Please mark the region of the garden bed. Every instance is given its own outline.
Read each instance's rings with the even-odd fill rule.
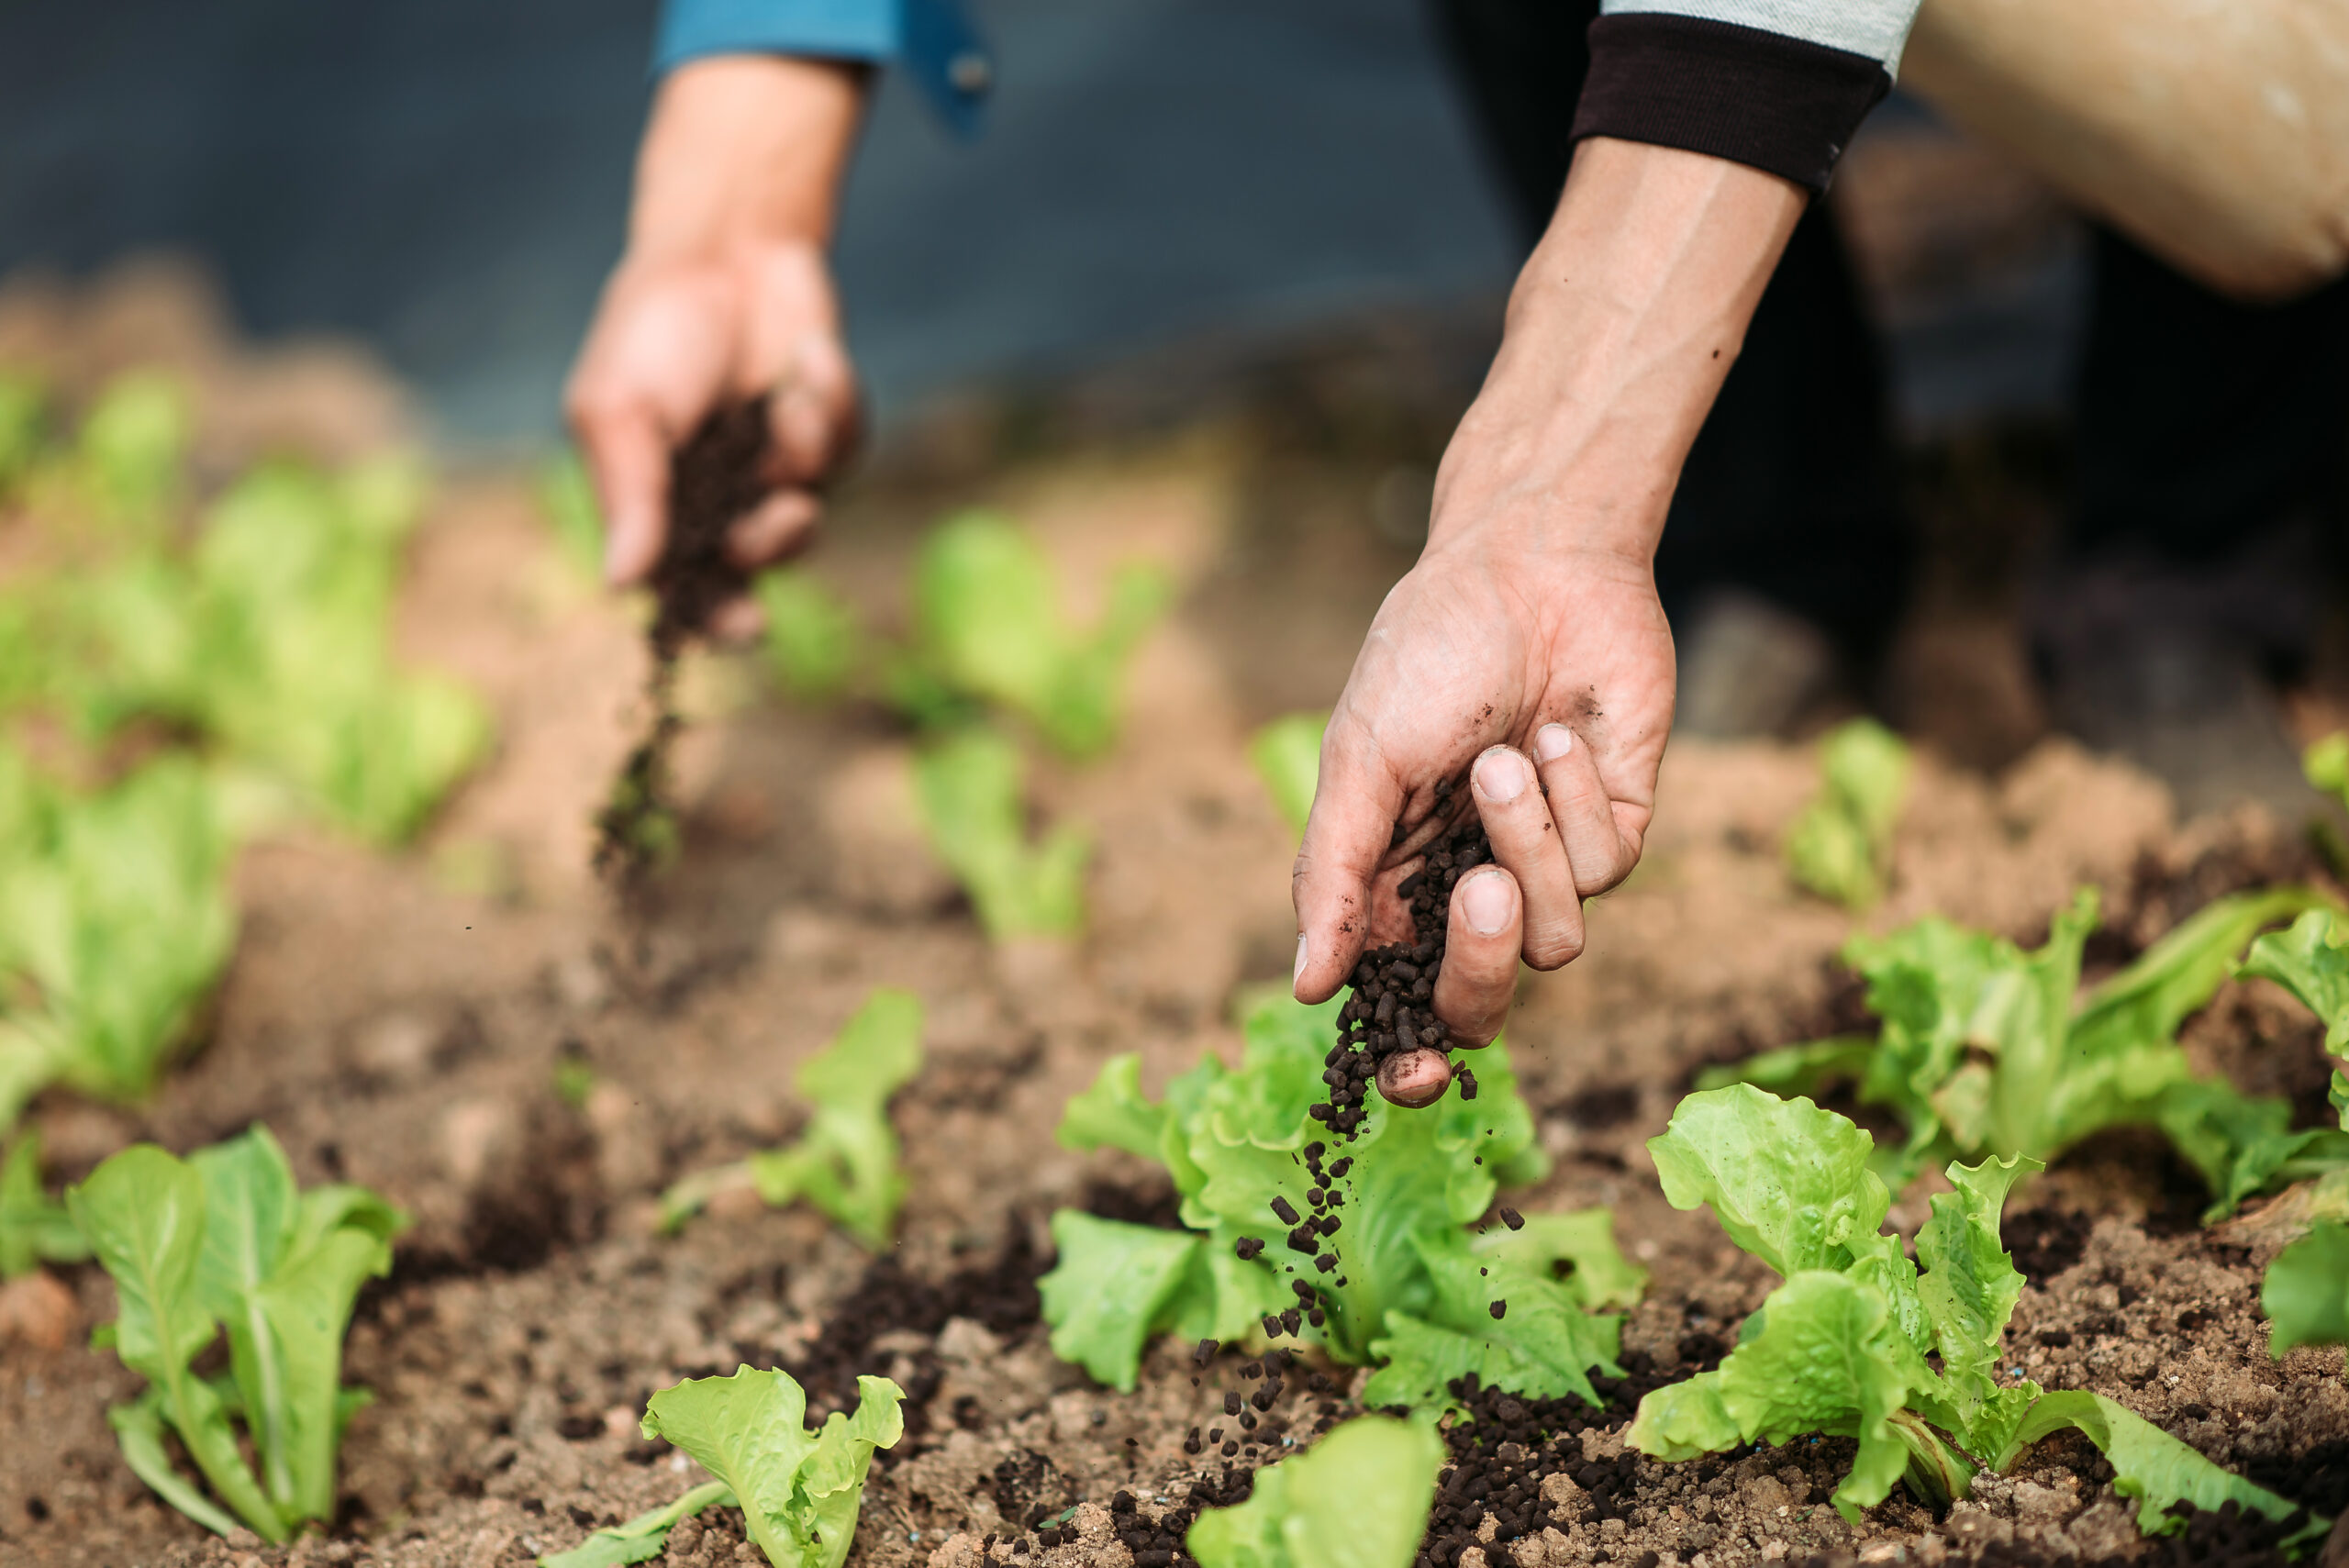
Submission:
[[[818,1412],[850,1403],[858,1372],[887,1373],[907,1390],[907,1439],[875,1463],[852,1562],[1164,1568],[1188,1507],[1236,1498],[1251,1471],[1351,1412],[1352,1373],[1306,1362],[1252,1431],[1224,1418],[1226,1394],[1253,1392],[1245,1352],[1155,1345],[1131,1396],[1103,1389],[1049,1351],[1035,1295],[1056,1207],[1166,1222],[1172,1196],[1139,1161],[1052,1145],[1062,1107],[1116,1051],[1140,1051],[1152,1088],[1209,1050],[1237,1059],[1232,996],[1288,971],[1290,835],[1244,755],[1257,723],[1333,693],[1371,607],[1407,557],[1367,527],[1361,461],[1343,447],[1271,450],[1236,420],[1095,456],[873,484],[847,506],[822,570],[885,618],[917,530],[948,496],[1007,504],[1097,600],[1115,556],[1141,551],[1172,574],[1179,606],[1139,654],[1122,739],[1106,760],[1038,775],[1044,807],[1096,833],[1085,938],[990,945],[909,823],[908,744],[876,711],[796,707],[766,694],[747,661],[693,656],[682,672],[685,854],[647,912],[619,917],[586,872],[593,814],[631,738],[644,658],[636,627],[562,561],[525,482],[492,474],[453,483],[418,539],[400,617],[404,651],[470,679],[495,707],[501,748],[412,852],[392,857],[299,835],[248,850],[238,875],[243,938],[196,1054],[142,1112],[49,1095],[35,1106],[53,1173],[72,1180],[140,1136],[184,1151],[266,1121],[303,1177],[372,1185],[416,1216],[390,1278],[368,1287],[350,1337],[348,1375],[376,1392],[343,1446],[342,1508],[331,1533],[283,1549],[211,1538],[157,1501],[121,1462],[104,1413],[136,1380],[82,1341],[111,1311],[112,1284],[80,1264],[0,1356],[0,1557],[12,1564],[518,1564],[678,1495],[691,1466],[635,1426],[651,1390],[747,1362],[793,1370]],[[1527,1210],[1611,1206],[1627,1251],[1652,1273],[1604,1408],[1492,1409],[1518,1452],[1485,1453],[1440,1507],[1430,1556],[1443,1568],[1598,1562],[1715,1568],[1809,1555],[2029,1562],[2157,1556],[2085,1442],[2054,1440],[1940,1518],[1898,1493],[1852,1527],[1825,1506],[1850,1447],[1834,1438],[1669,1466],[1625,1453],[1621,1432],[1640,1391],[1718,1361],[1774,1281],[1706,1216],[1667,1207],[1644,1149],[1701,1065],[1859,1023],[1857,990],[1834,956],[1853,919],[1789,884],[1777,844],[1817,779],[1802,748],[1675,742],[1642,867],[1590,912],[1591,951],[1565,973],[1528,979],[1508,1037],[1553,1174],[1508,1201]],[[2258,1280],[2279,1240],[2250,1219],[2203,1230],[2200,1185],[2156,1139],[2107,1135],[2020,1191],[2006,1228],[2030,1281],[2008,1338],[2010,1362],[2047,1386],[2095,1389],[2321,1515],[2349,1506],[2349,1401],[2338,1348],[2268,1358]],[[2256,814],[2178,827],[2151,781],[2049,740],[1992,781],[1921,760],[1876,929],[1932,910],[2032,943],[2076,884],[2106,890],[2092,979],[2221,893],[2318,872],[2296,840]],[[724,1200],[676,1237],[658,1234],[658,1195],[677,1176],[779,1141],[798,1118],[791,1074],[878,984],[909,987],[926,1004],[928,1066],[894,1104],[911,1184],[896,1249],[875,1260],[811,1212]],[[2325,1114],[2317,1026],[2271,986],[2236,983],[2187,1029],[2196,1063]],[[740,1518],[718,1509],[671,1536],[669,1563],[743,1561]],[[2261,1538],[2203,1524],[2204,1557],[2261,1559]],[[1903,1231],[1925,1216],[1915,1193],[1893,1210]]]

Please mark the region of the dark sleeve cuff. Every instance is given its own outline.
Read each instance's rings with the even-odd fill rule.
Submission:
[[[1645,12],[1600,17],[1589,26],[1590,66],[1573,124],[1573,139],[1603,136],[1700,152],[1750,165],[1823,193],[1838,161],[1865,116],[1888,92],[1892,80],[1876,60],[1765,30],[1698,17]]]

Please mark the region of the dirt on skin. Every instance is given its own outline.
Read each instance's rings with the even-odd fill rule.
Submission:
[[[1180,608],[1140,652],[1119,747],[1089,769],[1039,764],[1037,810],[1090,825],[1097,846],[1084,941],[990,949],[911,823],[908,740],[874,712],[796,710],[766,695],[754,662],[689,653],[679,666],[682,857],[618,984],[619,924],[588,872],[593,810],[630,742],[626,713],[646,671],[640,623],[562,562],[518,476],[453,479],[416,545],[398,629],[406,655],[465,675],[498,710],[500,750],[411,853],[387,858],[304,835],[254,846],[239,869],[242,944],[195,1052],[148,1107],[113,1110],[51,1094],[35,1106],[56,1183],[142,1136],[184,1151],[265,1119],[305,1179],[372,1184],[417,1218],[351,1329],[347,1375],[376,1392],[343,1445],[342,1504],[331,1532],[284,1548],[212,1539],[155,1500],[121,1462],[103,1412],[138,1382],[84,1341],[113,1307],[103,1273],[64,1269],[55,1342],[0,1351],[0,1561],[36,1567],[337,1562],[450,1568],[518,1565],[685,1490],[694,1467],[634,1425],[651,1389],[745,1362],[796,1368],[823,1408],[863,1370],[895,1376],[910,1393],[906,1440],[877,1461],[852,1561],[880,1568],[1171,1568],[1185,1509],[1239,1496],[1252,1471],[1353,1411],[1348,1368],[1286,1366],[1272,1409],[1255,1411],[1261,1347],[1153,1346],[1135,1394],[1105,1391],[1052,1356],[1031,1299],[1056,1206],[1166,1219],[1163,1177],[1115,1151],[1076,1157],[1049,1142],[1062,1106],[1115,1051],[1140,1051],[1152,1089],[1208,1050],[1237,1060],[1234,993],[1288,973],[1290,838],[1243,758],[1255,723],[1333,693],[1364,623],[1409,552],[1373,528],[1371,501],[1397,444],[1441,445],[1441,409],[1396,436],[1304,374],[1279,384],[1315,416],[1281,422],[1244,401],[1190,428],[1018,459],[903,458],[845,495],[818,571],[885,624],[897,614],[911,540],[947,501],[996,503],[1029,520],[1069,573],[1081,614],[1122,555],[1148,556],[1184,585]],[[1665,1206],[1643,1147],[1702,1062],[1863,1022],[1836,951],[1854,922],[1789,885],[1777,843],[1818,781],[1804,747],[1674,743],[1642,866],[1590,910],[1590,951],[1566,972],[1527,978],[1509,1034],[1553,1176],[1506,1201],[1522,1211],[1609,1204],[1653,1287],[1625,1325],[1626,1365],[1651,1380],[1717,1360],[1774,1281],[1704,1215]],[[2014,1364],[2048,1385],[2093,1387],[2321,1511],[2349,1492],[2349,1404],[2338,1350],[2267,1360],[2255,1296],[2274,1229],[2199,1230],[2192,1178],[2143,1140],[2100,1139],[2018,1194],[2010,1229],[2033,1276],[2009,1339]],[[1787,1558],[2007,1562],[2143,1560],[2149,1550],[2091,1451],[2053,1441],[1938,1520],[1901,1494],[1848,1527],[1824,1504],[1846,1457],[1834,1439],[1669,1467],[1623,1454],[1621,1399],[1586,1416],[1540,1529],[1459,1549],[1456,1568],[1730,1568]],[[2033,942],[2076,883],[2106,891],[2110,967],[2241,876],[2308,875],[2289,833],[2255,813],[2178,828],[2154,782],[2055,740],[1991,778],[1921,757],[1877,929],[1932,909]],[[928,1067],[896,1102],[912,1184],[897,1247],[872,1260],[811,1214],[723,1204],[674,1239],[656,1236],[657,1193],[678,1175],[785,1139],[801,1118],[791,1076],[878,984],[910,986],[926,1003]],[[2187,1033],[2199,1059],[2303,1100],[2320,1076],[2311,1031],[2264,982],[2231,985]],[[719,1510],[672,1536],[665,1562],[748,1562],[738,1518]],[[1894,1212],[1908,1229],[1925,1216],[1915,1191]]]

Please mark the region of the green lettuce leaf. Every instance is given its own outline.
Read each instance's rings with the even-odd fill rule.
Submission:
[[[949,518],[924,539],[914,570],[915,673],[899,679],[901,687],[927,686],[1000,705],[1027,719],[1053,748],[1072,757],[1096,756],[1115,740],[1124,665],[1169,600],[1170,584],[1157,570],[1128,566],[1112,579],[1108,609],[1097,626],[1080,631],[1063,617],[1051,563],[1026,531],[1000,514],[974,510]]]
[[[711,1507],[738,1507],[730,1488],[723,1481],[710,1481],[692,1489],[669,1505],[642,1513],[617,1526],[596,1529],[573,1550],[539,1556],[538,1568],[619,1568],[662,1555],[671,1530],[685,1518]]]
[[[1666,1199],[1681,1210],[1709,1204],[1731,1240],[1786,1277],[1812,1270],[1842,1270],[1854,1262],[1853,1241],[1875,1235],[1890,1206],[1889,1193],[1867,1165],[1874,1140],[1847,1119],[1803,1099],[1783,1101],[1750,1085],[1739,1084],[1684,1097],[1664,1132],[1648,1142]]]
[[[766,620],[763,647],[770,669],[786,692],[803,701],[823,701],[845,693],[866,657],[863,630],[853,608],[805,568],[788,567],[765,572],[753,582],[752,594]]]
[[[541,468],[537,487],[540,508],[551,527],[563,558],[573,573],[585,581],[601,582],[607,531],[593,482],[577,450],[567,448]]]
[[[1419,1551],[1445,1450],[1428,1424],[1371,1416],[1337,1426],[1309,1450],[1257,1471],[1249,1500],[1233,1507],[1207,1510],[1190,1526],[1185,1546],[1204,1568],[1408,1568]]]
[[[2288,931],[2263,936],[2252,944],[2239,973],[2275,981],[2293,993],[2325,1025],[2324,1050],[2336,1057],[2349,1056],[2349,930],[2337,910],[2318,908],[2302,913]],[[2349,1129],[2349,1075],[2336,1068],[2332,1096],[2344,1129]]]
[[[1150,1161],[1161,1158],[1161,1143],[1169,1120],[1168,1106],[1150,1102],[1140,1088],[1140,1053],[1123,1053],[1105,1062],[1093,1085],[1066,1103],[1055,1139],[1063,1148],[1081,1152],[1102,1147],[1114,1147]]]
[[[653,1394],[641,1424],[644,1438],[664,1438],[687,1453],[732,1492],[742,1510],[748,1532],[775,1568],[840,1568],[852,1544],[873,1451],[894,1446],[902,1434],[902,1390],[885,1377],[860,1376],[857,1410],[833,1413],[817,1433],[805,1430],[805,1393],[786,1373],[744,1366],[730,1377],[691,1379]]]
[[[1468,1251],[1477,1259],[1528,1271],[1539,1278],[1557,1278],[1581,1307],[1592,1310],[1629,1310],[1644,1293],[1648,1272],[1625,1259],[1614,1239],[1614,1217],[1610,1209],[1598,1207],[1563,1213],[1540,1213],[1520,1217],[1519,1226],[1493,1225],[1469,1241]]]
[[[1303,713],[1286,716],[1259,728],[1249,742],[1249,757],[1281,815],[1294,832],[1302,834],[1318,785],[1319,753],[1328,713]]]
[[[2042,1396],[2018,1428],[2009,1453],[2001,1456],[1998,1468],[2004,1469],[2021,1448],[2068,1427],[2081,1431],[2101,1451],[2115,1470],[2114,1488],[2121,1496],[2141,1499],[2137,1525],[2147,1536],[2174,1533],[2184,1526],[2166,1511],[2181,1500],[2211,1511],[2231,1501],[2272,1519],[2285,1519],[2299,1510],[2298,1506],[2218,1466],[2195,1450],[2107,1396],[2081,1391],[2065,1391]]]
[[[1432,1287],[1422,1315],[1389,1311],[1386,1336],[1368,1346],[1370,1359],[1386,1362],[1363,1389],[1363,1404],[1375,1409],[1397,1405],[1418,1409],[1445,1405],[1451,1381],[1474,1371],[1481,1384],[1543,1398],[1573,1396],[1594,1407],[1600,1402],[1587,1377],[1593,1367],[1615,1376],[1620,1319],[1589,1316],[1573,1293],[1542,1271],[1506,1262],[1481,1262],[1460,1243],[1455,1234],[1419,1241]]]
[[[2310,887],[2287,886],[2254,890],[2214,900],[2154,943],[2129,966],[2084,996],[2072,1025],[2071,1046],[2075,1051],[2100,1057],[2141,1041],[2171,1040],[2187,1018],[2206,1005],[2232,973],[2248,943],[2254,956],[2243,965],[2246,973],[2260,973],[2256,955],[2264,950],[2272,953],[2310,932],[2328,929],[2332,910],[2330,900]],[[2254,939],[2268,927],[2297,917],[2291,934]]]
[[[1097,1381],[1128,1393],[1134,1387],[1143,1350],[1152,1338],[1173,1326],[1204,1241],[1199,1235],[1104,1218],[1070,1208],[1055,1212],[1050,1223],[1057,1252],[1057,1265],[1037,1281],[1045,1320],[1052,1325],[1051,1345],[1060,1359],[1083,1366]]]
[[[340,1385],[341,1343],[362,1284],[390,1270],[390,1240],[406,1222],[398,1210],[365,1190],[339,1184],[299,1192],[281,1148],[260,1126],[182,1162],[147,1144],[111,1158],[67,1198],[73,1220],[116,1282],[121,1309],[110,1338],[124,1364],[149,1379],[149,1396],[113,1416],[132,1467],[177,1507],[193,1490],[160,1460],[159,1422],[169,1421],[219,1499],[265,1538],[280,1540],[305,1520],[331,1518],[335,1507],[336,1449],[362,1395]],[[229,1375],[218,1385],[195,1377],[187,1365],[225,1327],[229,1345]],[[258,1481],[245,1464],[229,1421],[242,1420],[262,1469]],[[183,1511],[217,1529],[216,1512]]]
[[[1906,744],[1878,723],[1865,718],[1853,720],[1830,732],[1819,744],[1822,780],[1820,792],[1798,817],[1788,832],[1785,852],[1790,871],[1799,885],[1857,910],[1872,906],[1882,895],[1893,834],[1907,791],[1911,761]]]
[[[1115,1147],[1163,1162],[1174,1181],[1186,1231],[1159,1231],[1063,1210],[1053,1220],[1061,1263],[1046,1280],[1044,1308],[1056,1351],[1108,1383],[1129,1387],[1149,1338],[1163,1332],[1226,1340],[1256,1335],[1264,1319],[1297,1305],[1293,1282],[1310,1280],[1326,1304],[1325,1322],[1296,1330],[1345,1364],[1387,1357],[1381,1346],[1423,1348],[1381,1386],[1400,1403],[1446,1403],[1445,1381],[1472,1367],[1496,1386],[1588,1396],[1588,1370],[1612,1364],[1617,1324],[1588,1310],[1635,1299],[1644,1276],[1620,1258],[1604,1214],[1528,1217],[1521,1233],[1496,1228],[1474,1240],[1465,1229],[1489,1209],[1500,1184],[1538,1180],[1547,1168],[1503,1045],[1476,1056],[1481,1092],[1474,1102],[1453,1096],[1424,1111],[1399,1112],[1375,1097],[1357,1139],[1333,1142],[1308,1113],[1326,1093],[1320,1075],[1336,1036],[1337,1001],[1305,1007],[1277,991],[1259,995],[1244,1012],[1242,1064],[1229,1072],[1211,1057],[1169,1084],[1163,1102],[1141,1094],[1137,1057],[1114,1058],[1065,1111],[1059,1136],[1072,1149]],[[1276,1201],[1301,1216],[1310,1209],[1305,1147],[1320,1142],[1328,1160],[1352,1162],[1337,1184],[1339,1229],[1323,1243],[1336,1268],[1319,1273],[1287,1247]],[[1508,1322],[1492,1319],[1489,1278],[1512,1281]],[[1264,1245],[1247,1259],[1238,1250],[1250,1240]]]
[[[194,1167],[150,1145],[137,1145],[111,1157],[66,1196],[73,1220],[117,1286],[117,1315],[110,1329],[111,1345],[125,1366],[149,1381],[157,1414],[170,1425],[219,1500],[265,1540],[283,1541],[290,1529],[247,1467],[221,1397],[190,1365],[217,1334],[218,1324],[200,1300],[195,1281],[205,1240],[204,1180]],[[128,1455],[136,1464],[150,1464],[161,1443],[147,1445],[148,1424],[128,1413],[114,1418],[118,1430],[128,1429],[140,1448]],[[197,1521],[217,1527],[217,1515],[208,1513]]]
[[[2039,1162],[2019,1157],[2004,1161],[1987,1160],[1970,1168],[1953,1163],[1946,1173],[1954,1191],[1932,1195],[1928,1219],[1916,1238],[1919,1298],[1932,1327],[1933,1345],[1941,1356],[1944,1396],[1961,1434],[1970,1437],[1978,1413],[1998,1398],[1995,1373],[2002,1357],[2004,1330],[2025,1284],[2000,1240],[2000,1216],[2009,1192],[2023,1174],[2044,1168]]]
[[[27,1098],[53,1078],[95,1096],[123,1101],[140,1097],[228,962],[237,926],[227,882],[230,849],[211,781],[190,760],[168,755],[147,764],[107,791],[77,798],[34,780],[18,753],[0,742],[0,795],[17,794],[15,841],[0,843],[0,977],[15,977],[32,999],[0,1046],[0,1128],[12,1122]]]
[[[48,1198],[40,1179],[40,1139],[37,1130],[28,1129],[0,1154],[0,1281],[28,1274],[42,1262],[69,1262],[87,1259],[89,1251],[62,1203]]]
[[[662,1195],[662,1225],[671,1230],[682,1225],[720,1191],[748,1185],[773,1207],[804,1198],[871,1251],[888,1247],[908,1182],[899,1166],[901,1144],[888,1116],[888,1101],[920,1070],[923,1008],[918,996],[903,989],[877,987],[829,1046],[801,1065],[795,1083],[812,1106],[807,1127],[796,1142],[683,1179]]]
[[[2272,1261],[2264,1281],[2260,1306],[2271,1322],[2270,1354],[2279,1358],[2297,1346],[2349,1342],[2349,1228],[2330,1219],[2312,1224],[2308,1233],[2287,1247]]]
[[[1881,1292],[1839,1273],[1807,1268],[1793,1274],[1770,1296],[1718,1371],[1645,1397],[1625,1439],[1632,1447],[1659,1459],[1679,1459],[1756,1441],[1776,1444],[1817,1431],[1853,1437],[1860,1443],[1852,1470],[1831,1497],[1840,1514],[1855,1521],[1858,1510],[1881,1501],[1910,1468],[1912,1442],[1938,1446],[1915,1420],[1901,1420],[1914,1391],[1934,1388],[1932,1372],[1899,1330]]]
[[[965,889],[988,936],[998,940],[1025,936],[1074,936],[1082,931],[1085,919],[1083,877],[1091,855],[1090,837],[1076,828],[1062,824],[1032,845],[1029,842],[1024,795],[1025,762],[1012,741],[986,728],[971,728],[924,749],[916,760],[916,782],[924,821],[933,848]]]

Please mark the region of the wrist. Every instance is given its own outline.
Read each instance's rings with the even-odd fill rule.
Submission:
[[[670,72],[661,84],[640,150],[624,268],[750,264],[761,253],[799,246],[829,247],[837,214],[838,194],[861,118],[869,71],[855,64],[766,55],[728,55],[693,61]]]
[[[1742,343],[1743,330],[1805,200],[1793,183],[1722,160],[1671,149],[1591,139],[1579,146],[1559,208],[1512,290],[1502,344],[1484,387],[1456,432],[1440,472],[1431,548],[1475,535],[1511,539],[1518,548],[1619,558],[1645,570],[1653,554],[1681,465]]]

